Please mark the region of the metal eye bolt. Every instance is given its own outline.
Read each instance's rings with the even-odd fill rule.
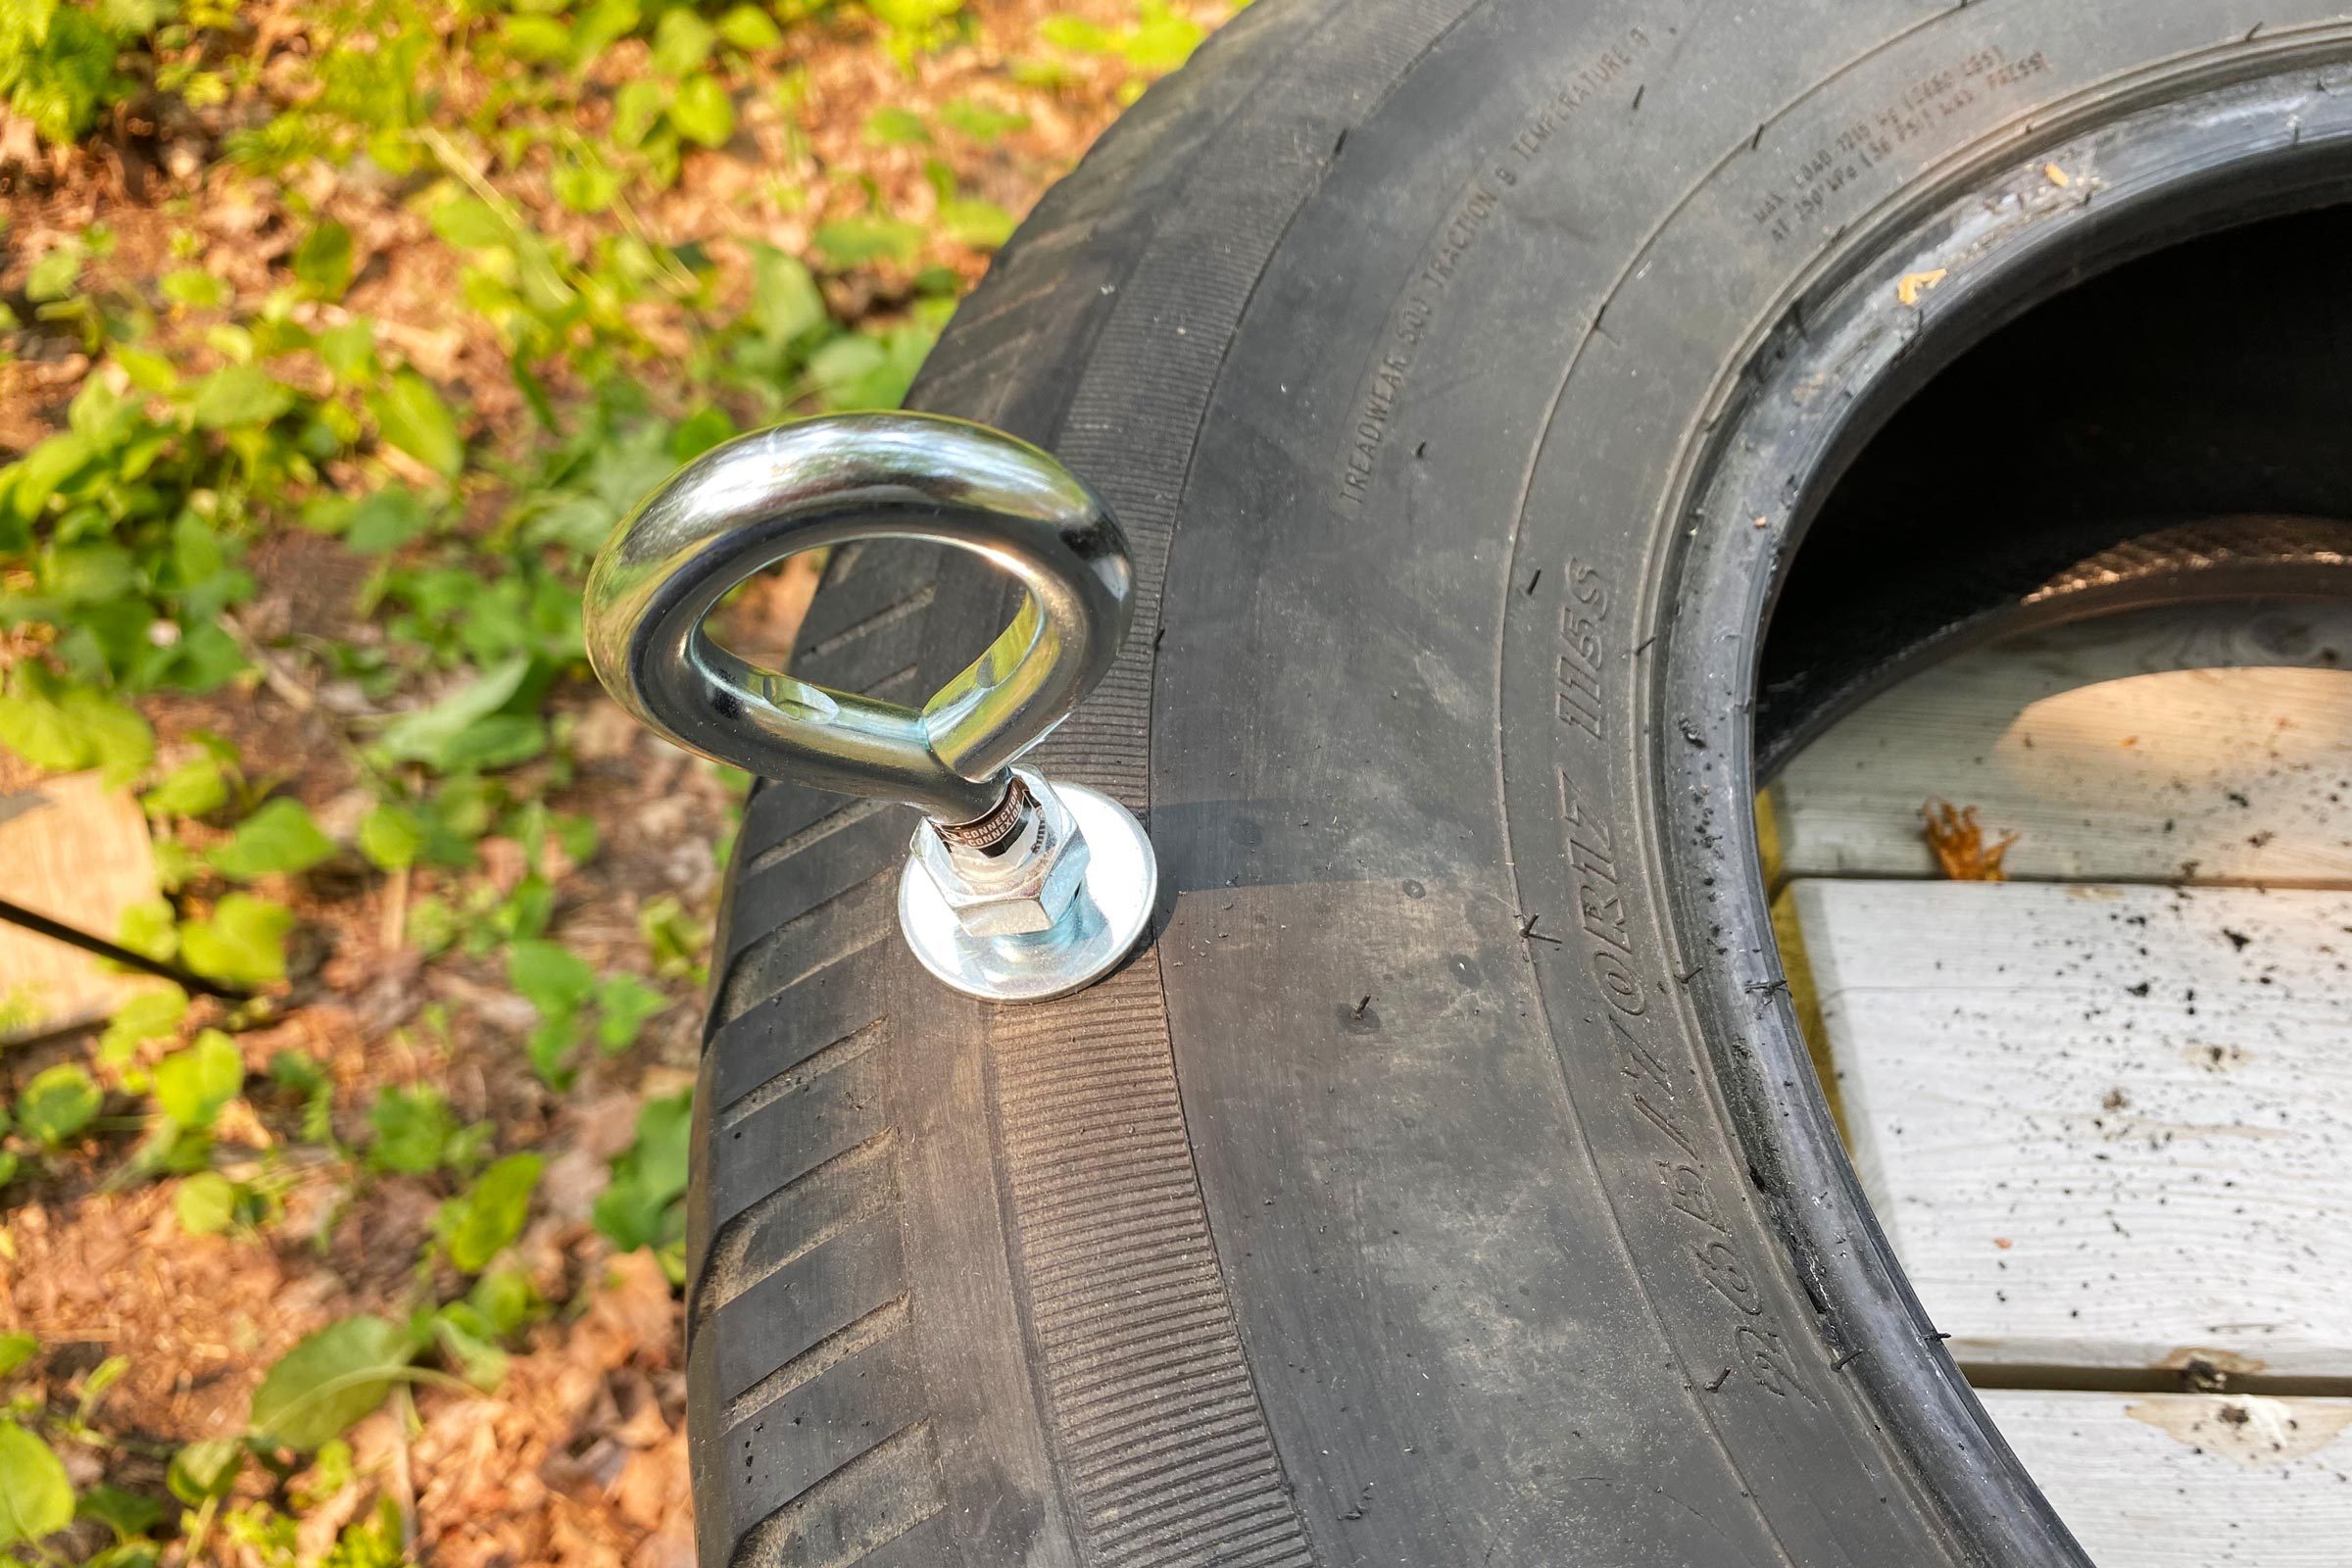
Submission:
[[[735,439],[693,461],[623,519],[591,567],[584,608],[590,661],[610,693],[640,720],[686,749],[763,776],[912,804],[923,810],[900,883],[901,925],[923,965],[959,992],[1004,1001],[1039,1001],[1080,989],[1113,969],[1143,933],[1156,889],[1155,858],[1140,824],[1118,802],[1081,786],[1054,783],[1013,762],[1065,717],[1109,669],[1133,618],[1133,572],[1125,541],[1104,504],[1049,454],[979,424],[934,416],[869,413],[804,420]],[[974,551],[1017,579],[1027,592],[1015,619],[974,662],[917,709],[834,690],[749,663],[713,641],[704,622],[728,590],[800,551],[883,536],[930,541]]]

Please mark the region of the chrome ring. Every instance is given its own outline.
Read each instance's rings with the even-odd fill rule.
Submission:
[[[1126,543],[1104,504],[1071,472],[1040,449],[982,426],[943,416],[904,413],[837,416],[790,423],[727,442],[690,464],[621,521],[592,566],[584,606],[589,659],[603,683],[636,716],[683,748],[763,776],[911,803],[943,822],[970,822],[999,806],[1010,782],[1009,763],[1053,729],[1107,672],[1133,619],[1134,575]],[[801,551],[883,536],[929,541],[974,551],[1021,581],[1027,598],[1012,622],[972,663],[917,709],[827,688],[749,663],[712,641],[703,623],[725,594],[747,578]]]

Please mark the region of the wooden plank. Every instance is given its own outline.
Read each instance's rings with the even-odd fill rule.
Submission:
[[[2289,1377],[2352,1375],[2352,1318],[2343,1298],[2352,1265],[2352,1081],[2343,1001],[2352,950],[2352,894],[2251,889],[1806,880],[1790,887],[1854,1162],[1924,1303],[1965,1365],[2178,1368],[2200,1358],[2223,1370]]]
[[[135,801],[124,791],[108,789],[95,772],[21,779],[0,794],[0,897],[101,937],[114,937],[127,906],[159,896],[147,825]],[[158,982],[112,972],[87,954],[14,926],[0,924],[0,1041],[47,1033],[105,1018],[127,997]]]
[[[2226,1563],[2277,1568],[2341,1568],[2352,1546],[2352,1400],[2220,1396],[1990,1390],[1980,1396],[2029,1470],[2100,1568],[2213,1568]]]
[[[1853,712],[1793,760],[1763,798],[1768,839],[1777,838],[1777,876],[1934,875],[1917,812],[1930,798],[1980,807],[1985,825],[2022,833],[2006,861],[2011,877],[2077,880],[2178,880],[2352,887],[2352,606],[2316,602],[2257,612],[2227,606],[2172,609],[2063,627],[1965,654],[1924,672]]]

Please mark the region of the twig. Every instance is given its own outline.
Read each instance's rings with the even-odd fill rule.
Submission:
[[[220,619],[243,652],[261,670],[266,684],[299,712],[308,713],[317,706],[317,696],[280,665],[272,656],[259,645],[233,615],[224,612]]]
[[[65,924],[8,901],[0,900],[0,921],[15,925],[130,968],[174,982],[192,993],[238,1001],[246,1000],[251,993],[209,980],[173,963],[154,958],[101,937]]]
[[[412,1390],[404,1383],[396,1387],[396,1407],[393,1420],[394,1436],[391,1457],[391,1490],[401,1521],[403,1550],[414,1545],[416,1535],[416,1498],[410,1461],[410,1427],[417,1421]]]
[[[387,883],[387,896],[379,940],[387,952],[398,953],[405,944],[405,922],[411,883],[411,867],[404,864],[391,873]]]

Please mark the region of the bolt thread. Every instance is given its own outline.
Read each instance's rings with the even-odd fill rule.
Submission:
[[[949,823],[933,818],[930,825],[947,843],[992,856],[1004,852],[1026,824],[1036,802],[1017,774],[1011,777],[1000,803],[981,815],[963,823]]]

